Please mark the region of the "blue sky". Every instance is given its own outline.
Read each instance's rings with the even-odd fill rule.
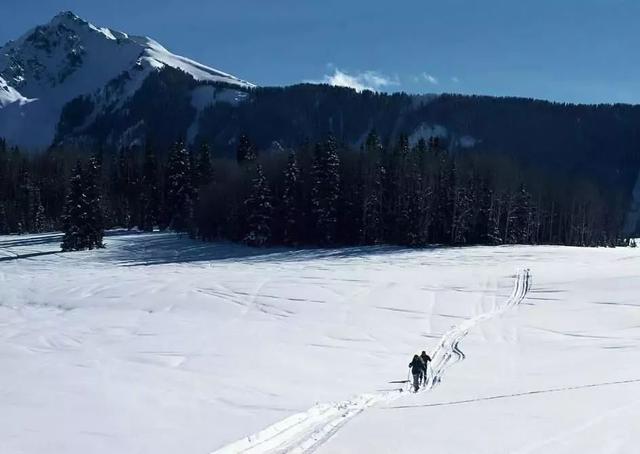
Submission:
[[[423,0],[369,1],[329,0],[247,0],[243,1],[193,0],[1,0],[0,15],[4,16],[0,30],[0,43],[17,37],[29,28],[47,21],[60,10],[70,10],[93,23],[131,33],[151,36],[173,51],[261,85],[285,85],[305,81],[319,81],[373,88],[384,91],[406,91],[412,93],[450,92],[521,96],[571,102],[617,102],[640,103],[640,0]]]

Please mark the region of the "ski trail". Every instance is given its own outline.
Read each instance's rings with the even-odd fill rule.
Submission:
[[[489,311],[467,320],[452,328],[444,334],[438,346],[431,356],[432,360],[430,366],[430,371],[427,386],[423,388],[423,391],[429,390],[436,386],[440,382],[445,371],[454,364],[464,359],[466,355],[459,349],[459,344],[473,327],[482,322],[498,316],[520,303],[524,299],[530,288],[531,281],[530,270],[524,269],[518,273],[514,287],[511,294],[505,303]]]
[[[311,453],[330,438],[351,419],[366,409],[380,403],[392,401],[403,395],[403,389],[378,393],[366,393],[338,403],[324,403],[315,405],[308,410],[288,417],[261,431],[225,446],[213,452],[212,454],[232,454],[283,453],[306,454]],[[433,354],[428,383],[421,391],[431,390],[440,382],[444,374],[451,366],[465,358],[464,353],[459,349],[459,344],[473,327],[484,321],[498,316],[520,303],[526,295],[530,287],[530,273],[527,268],[519,272],[511,295],[503,304],[489,311],[467,320],[445,333]]]

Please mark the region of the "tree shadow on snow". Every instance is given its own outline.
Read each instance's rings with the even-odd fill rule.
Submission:
[[[240,261],[257,263],[264,262],[291,262],[328,259],[338,259],[361,258],[367,256],[402,253],[412,251],[412,249],[390,246],[371,246],[340,248],[286,248],[282,247],[262,248],[255,248],[228,242],[205,242],[189,239],[186,235],[167,233],[155,233],[151,234],[141,234],[125,244],[108,246],[101,256],[106,260],[117,262],[125,266],[144,266],[166,264],[174,264],[200,262],[209,262]]]
[[[56,232],[31,235],[9,235],[0,237],[0,262],[12,261],[22,259],[27,259],[42,256],[58,254],[62,253],[60,246],[63,237],[62,233]],[[135,232],[121,229],[106,232],[105,237],[110,238],[125,236],[135,235]]]
[[[14,248],[36,246],[60,244],[63,234],[55,233],[53,234],[47,234],[36,236],[27,236],[23,237],[19,236],[12,237],[10,236],[0,238],[0,249]]]
[[[205,242],[191,239],[185,234],[162,232],[149,233],[120,229],[105,232],[106,249],[95,250],[90,260],[115,263],[125,266],[143,266],[180,263],[238,261],[255,263],[268,262],[297,262],[330,259],[349,259],[353,258],[364,259],[368,256],[375,256],[411,253],[417,250],[437,250],[439,246],[416,249],[396,246],[367,246],[324,248],[305,248],[283,247],[254,248],[232,242]],[[61,253],[59,246],[62,239],[61,232],[37,235],[0,237],[0,250],[10,255],[0,257],[0,262],[30,258]]]
[[[17,255],[8,256],[0,257],[0,262],[11,261],[21,259],[26,259],[49,255],[59,254],[61,251],[47,251],[43,252],[36,252]]]

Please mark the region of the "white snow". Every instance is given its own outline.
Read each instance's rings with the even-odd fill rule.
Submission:
[[[311,452],[327,441],[344,425],[351,419],[372,406],[387,404],[403,396],[403,392],[415,392],[408,379],[408,384],[395,390],[378,392],[374,394],[364,394],[346,401],[332,404],[318,404],[307,411],[290,417],[267,428],[256,434],[246,437],[215,452],[214,454],[257,453],[274,451],[281,452],[294,452],[298,453]],[[501,315],[508,310],[522,302],[529,289],[530,275],[528,270],[521,270],[517,276],[512,294],[504,303],[454,326],[443,335],[435,350],[431,354],[432,362],[428,367],[428,379],[421,392],[427,392],[439,385],[446,371],[453,365],[465,357],[458,346],[473,327],[481,323]]]
[[[167,66],[182,70],[200,82],[222,82],[242,88],[249,88],[252,84],[225,73],[172,53],[150,38],[133,36],[110,29],[97,27],[70,13],[61,13],[48,24],[30,31],[17,40],[9,43],[0,49],[0,73],[4,75],[5,82],[15,90],[11,98],[0,95],[0,136],[6,137],[10,142],[31,147],[48,146],[53,140],[62,109],[68,102],[81,95],[96,95],[101,91],[107,90],[107,83],[127,73],[131,79],[126,90],[117,93],[119,103],[130,96],[138,89],[149,72]],[[27,104],[21,102],[19,108],[10,104],[23,99],[35,100]],[[32,125],[37,123],[39,127],[34,129]]]
[[[0,109],[10,104],[15,103],[21,105],[33,101],[28,99],[23,96],[16,90],[12,87],[8,85],[4,79],[0,77]]]
[[[63,452],[68,453],[200,453],[244,447],[253,452],[369,452],[508,453],[633,452],[640,441],[640,346],[640,250],[518,246],[412,250],[386,247],[325,250],[254,250],[237,245],[199,243],[170,234],[129,234],[117,231],[107,238],[107,250],[57,254],[59,235],[0,236],[0,384],[0,452],[17,453]],[[397,391],[406,385],[388,382],[406,379],[411,355],[424,349],[435,355],[431,375],[442,379],[432,389],[416,394]],[[525,297],[522,276],[518,269],[531,268],[532,284]]]
[[[193,77],[198,81],[209,82],[222,82],[246,88],[254,85],[229,74],[216,70],[184,57],[173,54],[155,41],[146,37],[132,37],[133,40],[145,48],[141,60],[149,60],[158,64],[180,69]]]

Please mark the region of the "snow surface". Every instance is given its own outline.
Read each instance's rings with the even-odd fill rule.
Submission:
[[[64,105],[79,96],[113,93],[108,84],[115,79],[126,75],[129,80],[124,90],[116,94],[120,103],[135,93],[150,72],[166,66],[182,70],[200,82],[231,84],[245,89],[254,85],[233,76],[172,53],[151,38],[135,36],[109,29],[97,27],[68,12],[57,15],[50,23],[31,30],[17,40],[8,43],[0,49],[0,74],[4,79],[0,84],[0,136],[6,137],[10,142],[30,147],[50,145],[55,135],[57,125]],[[13,88],[10,96],[2,94],[2,82]],[[39,124],[38,128],[33,129],[32,124]],[[34,102],[25,103],[28,98]]]
[[[202,453],[246,447],[252,452],[372,452],[504,453],[635,452],[640,439],[640,359],[640,249],[598,249],[517,246],[408,250],[388,247],[303,250],[255,250],[236,245],[199,243],[171,234],[134,234],[115,232],[108,237],[106,250],[58,254],[59,235],[0,236],[0,426],[0,452],[17,453],[63,452],[68,453]],[[424,349],[433,354],[432,389],[414,395],[392,381],[406,380],[411,355]],[[266,430],[272,439],[254,450]]]
[[[9,104],[15,103],[21,105],[26,103],[30,101],[22,95],[12,87],[8,85],[4,79],[0,77],[0,108],[2,108]]]

